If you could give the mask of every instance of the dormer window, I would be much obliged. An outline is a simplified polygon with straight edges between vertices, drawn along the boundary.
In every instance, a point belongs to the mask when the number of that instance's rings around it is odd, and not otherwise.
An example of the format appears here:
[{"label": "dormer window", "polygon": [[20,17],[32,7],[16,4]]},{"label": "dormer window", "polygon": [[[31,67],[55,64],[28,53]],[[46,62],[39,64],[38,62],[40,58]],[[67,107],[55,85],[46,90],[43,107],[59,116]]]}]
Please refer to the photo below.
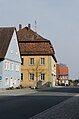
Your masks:
[{"label": "dormer window", "polygon": [[13,54],[13,50],[11,50],[11,54]]},{"label": "dormer window", "polygon": [[18,54],[16,51],[16,56]]}]

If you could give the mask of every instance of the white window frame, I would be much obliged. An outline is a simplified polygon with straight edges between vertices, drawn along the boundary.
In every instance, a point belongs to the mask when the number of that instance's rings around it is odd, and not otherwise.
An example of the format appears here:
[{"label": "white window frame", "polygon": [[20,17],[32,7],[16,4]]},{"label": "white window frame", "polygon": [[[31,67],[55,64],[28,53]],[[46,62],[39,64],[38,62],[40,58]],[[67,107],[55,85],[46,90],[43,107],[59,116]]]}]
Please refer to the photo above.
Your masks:
[{"label": "white window frame", "polygon": [[34,73],[30,73],[29,78],[32,82],[34,79]]},{"label": "white window frame", "polygon": [[14,70],[14,63],[12,63],[11,66],[11,70]]},{"label": "white window frame", "polygon": [[8,69],[8,65],[6,60],[4,64],[4,69],[7,70]]},{"label": "white window frame", "polygon": [[40,63],[41,65],[45,65],[45,58],[40,58]]},{"label": "white window frame", "polygon": [[40,78],[40,80],[44,81],[45,79],[45,74],[43,73],[41,73]]},{"label": "white window frame", "polygon": [[20,64],[16,63],[16,71],[19,71],[19,65]]},{"label": "white window frame", "polygon": [[7,69],[10,70],[10,62],[8,62],[7,66],[8,64]]},{"label": "white window frame", "polygon": [[29,61],[30,65],[34,65],[34,58],[30,58],[30,63]]},{"label": "white window frame", "polygon": [[11,54],[13,54],[13,50],[11,50]]}]

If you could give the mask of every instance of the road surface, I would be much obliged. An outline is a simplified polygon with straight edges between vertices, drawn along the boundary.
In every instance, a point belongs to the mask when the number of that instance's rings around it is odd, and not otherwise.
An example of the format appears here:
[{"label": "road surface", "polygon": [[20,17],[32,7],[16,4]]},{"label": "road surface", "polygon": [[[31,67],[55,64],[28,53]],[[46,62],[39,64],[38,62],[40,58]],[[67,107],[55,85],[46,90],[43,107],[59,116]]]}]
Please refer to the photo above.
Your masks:
[{"label": "road surface", "polygon": [[74,88],[75,87],[70,88],[70,87],[65,88],[61,87],[63,88],[58,88],[44,89],[46,90],[42,89],[38,90],[38,92],[34,94],[31,94],[19,96],[0,96],[0,119],[28,119],[33,116],[41,112],[54,106],[58,104],[79,93],[79,89],[78,87]]}]

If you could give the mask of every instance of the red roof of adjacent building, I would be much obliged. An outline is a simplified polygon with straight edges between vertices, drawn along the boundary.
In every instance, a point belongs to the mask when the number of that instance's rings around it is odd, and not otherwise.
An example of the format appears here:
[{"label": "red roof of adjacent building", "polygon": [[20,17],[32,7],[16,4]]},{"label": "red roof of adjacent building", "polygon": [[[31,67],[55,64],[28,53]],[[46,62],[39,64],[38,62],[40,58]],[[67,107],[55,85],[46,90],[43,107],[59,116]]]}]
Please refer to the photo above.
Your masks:
[{"label": "red roof of adjacent building", "polygon": [[60,76],[68,76],[68,66],[59,64],[57,64],[56,67],[56,72],[57,78]]}]

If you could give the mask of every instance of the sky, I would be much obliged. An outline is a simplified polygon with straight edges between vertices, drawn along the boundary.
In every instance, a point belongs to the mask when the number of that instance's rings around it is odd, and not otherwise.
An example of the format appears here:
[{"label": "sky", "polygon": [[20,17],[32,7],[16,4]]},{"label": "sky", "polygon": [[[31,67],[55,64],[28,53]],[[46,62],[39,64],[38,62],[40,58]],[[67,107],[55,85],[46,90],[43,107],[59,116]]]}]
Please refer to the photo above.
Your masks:
[{"label": "sky", "polygon": [[33,31],[34,30],[35,32],[35,19],[36,21],[36,29],[37,33],[41,35],[45,38],[50,40],[55,50],[56,56],[58,63],[62,63],[67,65],[69,69],[69,79],[79,79],[79,56],[78,52],[79,48],[79,0],[0,0],[0,27],[7,26],[15,26],[17,29],[18,31],[19,25],[20,24],[22,24],[22,27],[24,27],[28,25],[30,23]]}]

